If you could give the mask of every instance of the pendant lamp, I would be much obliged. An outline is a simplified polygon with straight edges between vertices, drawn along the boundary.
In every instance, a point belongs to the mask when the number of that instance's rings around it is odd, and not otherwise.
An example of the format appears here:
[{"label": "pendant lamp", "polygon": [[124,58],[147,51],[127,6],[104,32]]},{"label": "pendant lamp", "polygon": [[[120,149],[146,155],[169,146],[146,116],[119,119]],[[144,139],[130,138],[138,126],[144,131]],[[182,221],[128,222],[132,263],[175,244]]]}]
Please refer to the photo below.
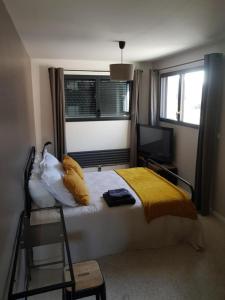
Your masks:
[{"label": "pendant lamp", "polygon": [[119,47],[121,50],[121,63],[119,64],[110,64],[110,76],[111,80],[120,81],[131,81],[133,80],[134,70],[134,66],[131,64],[124,64],[123,61],[123,50],[125,46],[125,41],[119,41]]}]

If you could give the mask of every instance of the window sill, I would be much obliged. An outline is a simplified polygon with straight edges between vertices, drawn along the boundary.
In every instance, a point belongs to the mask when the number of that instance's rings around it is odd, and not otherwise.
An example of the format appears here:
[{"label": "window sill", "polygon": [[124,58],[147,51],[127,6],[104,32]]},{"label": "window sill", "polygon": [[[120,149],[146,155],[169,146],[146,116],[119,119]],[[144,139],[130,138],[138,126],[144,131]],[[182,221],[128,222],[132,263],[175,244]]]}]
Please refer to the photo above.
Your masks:
[{"label": "window sill", "polygon": [[130,116],[125,117],[125,116],[123,117],[108,117],[92,118],[66,118],[65,121],[68,122],[83,122],[87,121],[85,122],[94,121],[110,121],[125,120],[129,120],[131,119]]},{"label": "window sill", "polygon": [[171,120],[171,119],[160,118],[160,122],[168,123],[180,126],[193,128],[195,129],[199,129],[199,125],[188,123],[180,121]]}]

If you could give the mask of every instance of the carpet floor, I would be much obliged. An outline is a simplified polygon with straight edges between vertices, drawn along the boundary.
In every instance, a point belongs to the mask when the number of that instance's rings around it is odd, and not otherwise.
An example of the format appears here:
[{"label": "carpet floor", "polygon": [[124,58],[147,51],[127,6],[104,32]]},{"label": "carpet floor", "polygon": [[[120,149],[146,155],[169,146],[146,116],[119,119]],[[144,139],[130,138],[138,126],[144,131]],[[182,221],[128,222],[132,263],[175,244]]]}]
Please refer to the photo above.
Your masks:
[{"label": "carpet floor", "polygon": [[[106,282],[107,292],[107,300],[192,300],[225,300],[225,224],[213,217],[200,217],[203,226],[206,246],[204,251],[198,253],[188,245],[182,245],[160,249],[156,249],[136,251],[129,251],[120,254],[104,257],[98,260],[100,265]],[[40,300],[61,299],[61,295],[58,291],[47,295],[31,297]],[[93,297],[87,298],[87,300],[96,299]]]}]

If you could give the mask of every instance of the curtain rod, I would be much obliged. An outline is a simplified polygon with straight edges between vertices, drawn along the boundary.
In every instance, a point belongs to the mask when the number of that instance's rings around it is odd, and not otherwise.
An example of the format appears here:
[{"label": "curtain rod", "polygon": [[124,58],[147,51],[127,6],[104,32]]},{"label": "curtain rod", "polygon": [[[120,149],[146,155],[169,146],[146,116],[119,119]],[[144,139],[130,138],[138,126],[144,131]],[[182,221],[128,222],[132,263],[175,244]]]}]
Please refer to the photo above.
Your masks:
[{"label": "curtain rod", "polygon": [[[110,71],[100,70],[81,70],[75,69],[77,70],[73,69],[64,69],[64,71],[79,72],[103,72],[110,73]],[[143,72],[143,70],[139,70],[142,72]]]},{"label": "curtain rod", "polygon": [[72,71],[76,72],[74,71],[85,72],[105,72],[109,73],[111,71],[101,70],[85,70],[71,69],[64,69],[64,71]]},{"label": "curtain rod", "polygon": [[184,63],[171,66],[159,69],[155,69],[159,71],[168,69],[176,67],[185,65],[197,62],[204,61],[204,59],[197,59],[199,60],[195,60]]}]

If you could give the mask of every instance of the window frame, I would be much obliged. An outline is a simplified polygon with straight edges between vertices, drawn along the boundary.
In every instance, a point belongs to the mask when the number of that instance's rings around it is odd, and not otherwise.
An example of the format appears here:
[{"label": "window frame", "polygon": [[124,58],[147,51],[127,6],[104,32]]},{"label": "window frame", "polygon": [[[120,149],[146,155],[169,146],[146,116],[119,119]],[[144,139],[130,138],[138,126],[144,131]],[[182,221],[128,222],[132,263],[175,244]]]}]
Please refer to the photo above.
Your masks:
[{"label": "window frame", "polygon": [[106,117],[97,115],[97,112],[100,108],[100,100],[98,96],[99,94],[99,81],[102,79],[110,79],[110,76],[102,75],[78,75],[68,74],[64,74],[64,82],[66,78],[67,79],[78,79],[76,80],[89,79],[96,80],[96,116],[94,117],[85,117],[77,118],[73,117],[69,118],[65,116],[65,122],[76,122],[103,121],[109,121],[126,120],[130,120],[131,118],[131,100],[132,90],[133,86],[131,81],[127,82],[128,83],[129,83],[130,94],[129,105],[129,115],[125,116],[117,117]]},{"label": "window frame", "polygon": [[160,74],[160,117],[160,121],[162,122],[169,123],[186,127],[190,127],[192,128],[199,129],[199,125],[191,123],[184,122],[180,120],[181,114],[181,113],[178,114],[178,118],[177,120],[173,120],[168,118],[165,118],[161,117],[161,78],[167,77],[169,76],[180,75],[178,89],[178,103],[177,108],[179,113],[180,112],[182,99],[182,86],[183,82],[182,77],[183,74],[188,73],[199,71],[204,71],[204,67],[202,66],[197,66],[199,67],[187,68],[183,69],[169,72],[167,72]]}]

